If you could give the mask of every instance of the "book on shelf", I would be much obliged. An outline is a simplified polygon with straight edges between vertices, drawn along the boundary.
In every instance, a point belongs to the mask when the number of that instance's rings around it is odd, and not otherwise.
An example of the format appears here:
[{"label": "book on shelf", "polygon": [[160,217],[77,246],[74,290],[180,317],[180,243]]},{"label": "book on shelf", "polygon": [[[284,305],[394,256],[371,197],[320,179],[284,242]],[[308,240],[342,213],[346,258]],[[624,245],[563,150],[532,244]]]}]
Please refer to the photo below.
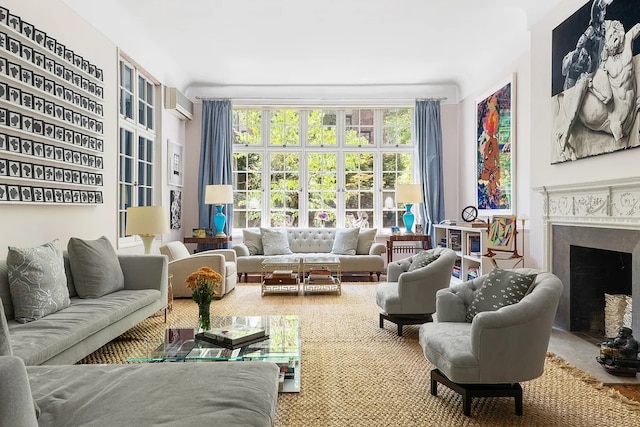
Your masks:
[{"label": "book on shelf", "polygon": [[460,251],[461,249],[461,231],[459,230],[450,230],[450,248],[455,251]]},{"label": "book on shelf", "polygon": [[254,342],[260,341],[269,338],[264,328],[257,328],[245,325],[237,324],[233,324],[216,328],[196,334],[196,338],[210,343],[230,348],[235,348],[241,346],[245,346]]},{"label": "book on shelf", "polygon": [[469,267],[467,271],[467,280],[472,280],[478,277],[479,275],[479,267]]},{"label": "book on shelf", "polygon": [[480,236],[478,235],[469,235],[467,241],[467,255],[480,256],[481,246]]},{"label": "book on shelf", "polygon": [[309,270],[309,275],[321,275],[325,276],[327,275],[331,275],[331,270],[328,268],[320,268],[314,267]]}]

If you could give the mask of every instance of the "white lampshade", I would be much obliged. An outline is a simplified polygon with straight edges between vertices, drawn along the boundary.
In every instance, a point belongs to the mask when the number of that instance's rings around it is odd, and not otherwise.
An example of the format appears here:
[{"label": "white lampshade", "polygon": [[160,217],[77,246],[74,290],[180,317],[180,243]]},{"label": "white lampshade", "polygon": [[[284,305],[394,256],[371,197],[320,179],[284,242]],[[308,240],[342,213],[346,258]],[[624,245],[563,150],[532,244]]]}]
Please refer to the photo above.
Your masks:
[{"label": "white lampshade", "polygon": [[205,204],[217,205],[221,205],[233,203],[233,189],[232,185],[207,185],[205,193]]},{"label": "white lampshade", "polygon": [[419,184],[398,184],[396,188],[396,202],[399,203],[410,203],[410,204],[422,202],[421,185]]},{"label": "white lampshade", "polygon": [[143,206],[139,207],[132,207],[127,209],[127,217],[125,235],[131,235],[136,234],[140,236],[144,244],[145,254],[149,254],[151,250],[151,246],[156,234],[165,233],[169,231],[166,212],[162,206]]}]

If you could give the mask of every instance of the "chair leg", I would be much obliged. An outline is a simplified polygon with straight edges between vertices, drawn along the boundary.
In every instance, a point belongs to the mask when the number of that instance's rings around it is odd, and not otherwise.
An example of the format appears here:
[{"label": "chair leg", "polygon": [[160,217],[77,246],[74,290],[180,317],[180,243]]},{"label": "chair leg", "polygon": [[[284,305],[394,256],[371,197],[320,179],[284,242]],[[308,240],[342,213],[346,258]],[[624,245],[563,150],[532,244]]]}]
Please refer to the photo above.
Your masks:
[{"label": "chair leg", "polygon": [[435,396],[437,393],[437,384],[438,382],[446,386],[461,395],[463,402],[463,415],[471,417],[471,405],[473,397],[513,397],[515,401],[515,413],[520,416],[523,415],[523,404],[522,389],[519,383],[507,384],[464,384],[456,383],[450,380],[436,368],[431,371],[431,394]]},{"label": "chair leg", "polygon": [[384,327],[384,318],[382,313],[380,313],[379,318],[379,327],[382,328]]}]

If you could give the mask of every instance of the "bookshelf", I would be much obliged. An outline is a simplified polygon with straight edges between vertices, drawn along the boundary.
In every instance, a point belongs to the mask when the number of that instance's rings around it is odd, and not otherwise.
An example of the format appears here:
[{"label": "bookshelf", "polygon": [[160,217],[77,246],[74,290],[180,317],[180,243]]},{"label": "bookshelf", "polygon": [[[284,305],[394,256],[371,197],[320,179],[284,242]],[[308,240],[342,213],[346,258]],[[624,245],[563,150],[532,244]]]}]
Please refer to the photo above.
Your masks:
[{"label": "bookshelf", "polygon": [[482,255],[487,252],[487,232],[486,227],[477,228],[461,225],[452,225],[441,224],[434,225],[435,231],[435,245],[447,247],[455,251],[457,255],[456,263],[452,272],[452,283],[460,283],[490,272],[492,266],[491,261]]}]

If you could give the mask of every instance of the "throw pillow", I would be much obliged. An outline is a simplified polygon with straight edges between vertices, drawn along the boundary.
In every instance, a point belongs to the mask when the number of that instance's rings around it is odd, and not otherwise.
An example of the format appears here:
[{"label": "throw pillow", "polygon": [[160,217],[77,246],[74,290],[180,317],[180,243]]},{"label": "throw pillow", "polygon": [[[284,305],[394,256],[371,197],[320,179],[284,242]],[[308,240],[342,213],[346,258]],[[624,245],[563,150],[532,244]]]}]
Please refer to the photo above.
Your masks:
[{"label": "throw pillow", "polygon": [[97,298],[124,288],[124,276],[116,252],[108,239],[104,236],[96,240],[84,240],[77,238],[70,238],[67,248],[70,266],[76,290],[80,298]]},{"label": "throw pillow", "polygon": [[411,272],[417,269],[422,268],[427,266],[439,258],[440,254],[433,254],[427,251],[422,251],[415,255],[412,262],[409,267],[407,271]]},{"label": "throw pillow", "polygon": [[16,321],[23,323],[31,322],[69,306],[70,302],[64,266],[63,253],[58,239],[38,247],[32,248],[25,248],[9,247],[7,257],[8,276],[12,301],[14,308],[14,317]]},{"label": "throw pillow", "polygon": [[262,255],[264,251],[263,247],[261,231],[247,229],[243,229],[243,243],[247,246],[250,255]]},{"label": "throw pillow", "polygon": [[264,255],[283,255],[292,254],[289,245],[287,233],[286,229],[278,229],[260,228]]},{"label": "throw pillow", "polygon": [[9,331],[7,322],[2,301],[0,298],[0,356],[13,356],[9,335]]},{"label": "throw pillow", "polygon": [[358,236],[358,240],[356,252],[357,255],[369,255],[370,249],[374,242],[376,237],[377,229],[373,228],[374,229],[367,229],[361,228]]},{"label": "throw pillow", "polygon": [[488,275],[467,309],[466,321],[470,323],[478,313],[486,311],[494,311],[506,306],[514,304],[520,301],[527,293],[537,274],[525,275],[509,270],[503,270],[495,267]]},{"label": "throw pillow", "polygon": [[360,228],[349,228],[347,229],[340,229],[336,230],[335,238],[331,252],[332,254],[349,255],[355,255],[357,250],[358,242],[358,237],[360,232]]}]

